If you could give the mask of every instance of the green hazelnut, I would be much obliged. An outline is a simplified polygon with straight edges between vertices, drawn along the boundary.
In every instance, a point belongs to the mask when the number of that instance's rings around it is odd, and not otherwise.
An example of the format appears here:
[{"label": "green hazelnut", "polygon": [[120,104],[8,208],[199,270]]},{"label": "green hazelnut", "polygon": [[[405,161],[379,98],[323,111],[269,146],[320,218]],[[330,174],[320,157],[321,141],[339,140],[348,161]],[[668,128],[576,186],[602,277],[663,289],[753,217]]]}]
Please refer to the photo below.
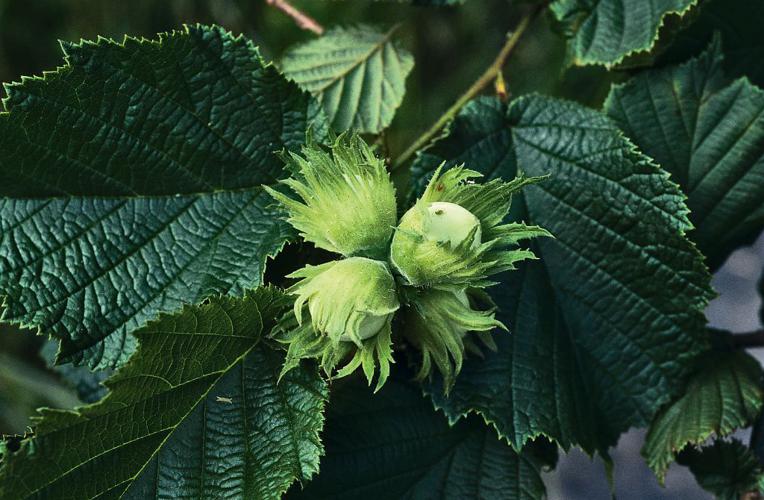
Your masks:
[{"label": "green hazelnut", "polygon": [[361,257],[354,257],[315,266],[307,266],[289,276],[302,279],[287,291],[296,296],[294,310],[298,322],[302,323],[303,309],[306,304],[314,329],[318,332],[336,341],[352,342],[360,346],[362,341],[377,335],[391,320],[394,313],[399,307],[394,279],[385,263],[380,261]]},{"label": "green hazelnut", "polygon": [[468,210],[455,203],[440,202],[418,203],[403,215],[393,237],[390,254],[390,261],[395,270],[404,278],[407,284],[418,286],[429,286],[447,274],[441,264],[459,265],[463,255],[481,246],[481,221]]},{"label": "green hazelnut", "polygon": [[481,241],[480,220],[468,210],[454,203],[446,202],[433,202],[427,206],[427,217],[423,225],[423,235],[427,240],[442,242],[448,242],[454,247],[460,244],[473,233],[471,248],[477,247]]}]

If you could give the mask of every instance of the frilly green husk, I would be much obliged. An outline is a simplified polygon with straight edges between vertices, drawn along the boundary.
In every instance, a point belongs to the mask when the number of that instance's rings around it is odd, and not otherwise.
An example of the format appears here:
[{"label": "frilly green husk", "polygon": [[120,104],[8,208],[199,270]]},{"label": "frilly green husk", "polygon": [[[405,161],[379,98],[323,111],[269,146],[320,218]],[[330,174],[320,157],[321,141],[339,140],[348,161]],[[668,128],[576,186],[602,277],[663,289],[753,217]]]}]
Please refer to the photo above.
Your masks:
[{"label": "frilly green husk", "polygon": [[327,336],[334,341],[351,341],[360,347],[362,341],[376,334],[376,331],[369,331],[367,325],[384,324],[400,306],[397,296],[395,281],[384,262],[361,257],[354,257],[315,266],[306,266],[288,276],[302,279],[286,291],[295,296],[294,313],[298,323],[303,324],[303,308],[306,304],[314,330]]},{"label": "frilly green husk", "polygon": [[[468,287],[483,288],[496,284],[488,278],[500,272],[515,269],[516,262],[536,258],[532,252],[518,247],[518,241],[539,236],[551,236],[544,229],[519,223],[501,224],[509,210],[512,194],[526,185],[537,182],[543,178],[529,178],[521,176],[510,182],[495,180],[482,184],[473,183],[472,178],[481,177],[479,173],[456,166],[441,175],[441,167],[434,174],[423,195],[410,210],[403,215],[392,239],[390,261],[393,267],[402,277],[405,284],[417,287],[449,287],[456,290]],[[468,211],[480,221],[480,225],[471,228],[464,240],[457,242],[450,239],[433,237],[434,216],[431,208],[433,204],[444,202],[455,204]],[[480,241],[475,245],[478,233]]]},{"label": "frilly green husk", "polygon": [[[361,257],[353,257],[316,266],[306,266],[288,277],[301,279],[286,291],[296,297],[292,313],[282,320],[273,338],[288,346],[287,358],[282,374],[296,366],[300,359],[317,358],[326,373],[335,378],[346,376],[361,366],[371,385],[376,366],[381,367],[377,388],[381,387],[389,373],[389,365],[392,361],[391,326],[393,315],[400,307],[394,279],[384,262]],[[349,361],[334,374],[336,368],[349,356]]]},{"label": "frilly green husk", "polygon": [[[456,376],[461,370],[465,349],[477,355],[482,355],[478,342],[492,350],[497,349],[489,333],[496,328],[507,330],[505,326],[495,318],[495,308],[486,294],[477,289],[456,291],[433,289],[410,289],[406,290],[406,306],[404,316],[406,328],[403,334],[406,339],[421,352],[421,366],[415,378],[422,380],[429,376],[434,364],[442,374],[446,393],[452,387]],[[480,302],[489,309],[474,309],[472,302]]]},{"label": "frilly green husk", "polygon": [[302,150],[302,155],[287,153],[281,155],[287,166],[295,175],[281,182],[300,198],[296,199],[265,185],[266,191],[288,211],[288,222],[308,241],[323,249],[346,256],[361,256],[385,259],[396,218],[395,190],[391,182],[383,160],[376,157],[370,147],[359,136],[343,134],[339,136],[327,150],[309,140]]},{"label": "frilly green husk", "polygon": [[[421,363],[417,379],[428,378],[436,367],[443,376],[446,393],[450,390],[462,366],[466,351],[481,356],[481,347],[496,349],[490,331],[507,328],[495,318],[495,307],[483,289],[495,284],[494,274],[513,269],[519,261],[536,258],[531,251],[520,247],[519,241],[550,234],[540,227],[505,222],[514,192],[543,179],[520,176],[509,182],[496,179],[480,184],[474,180],[482,175],[466,168],[437,169],[423,194],[397,224],[395,194],[383,161],[375,157],[370,147],[356,135],[341,135],[327,149],[316,145],[309,139],[300,156],[292,153],[282,155],[294,176],[282,182],[292,193],[265,188],[288,212],[288,222],[317,247],[343,255],[343,259],[301,269],[288,277],[300,280],[287,291],[296,298],[294,307],[273,331],[270,338],[287,347],[287,356],[281,375],[298,365],[301,359],[316,359],[329,378],[344,377],[361,367],[370,385],[378,369],[377,391],[388,377],[393,359],[393,338],[404,339],[420,353]],[[393,318],[403,303],[399,318]]]}]

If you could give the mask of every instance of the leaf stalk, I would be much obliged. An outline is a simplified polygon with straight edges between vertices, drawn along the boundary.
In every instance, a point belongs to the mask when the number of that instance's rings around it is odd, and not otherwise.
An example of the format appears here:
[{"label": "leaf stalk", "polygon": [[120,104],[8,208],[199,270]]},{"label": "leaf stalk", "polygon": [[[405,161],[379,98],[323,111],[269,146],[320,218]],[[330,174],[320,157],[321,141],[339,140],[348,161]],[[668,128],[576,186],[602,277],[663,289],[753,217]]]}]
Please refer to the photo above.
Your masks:
[{"label": "leaf stalk", "polygon": [[737,349],[756,348],[764,347],[764,329],[745,333],[734,334],[730,336],[733,347]]},{"label": "leaf stalk", "polygon": [[300,28],[310,31],[320,36],[324,33],[324,28],[315,20],[289,3],[288,0],[266,0],[267,4],[272,6],[280,10],[293,19]]}]

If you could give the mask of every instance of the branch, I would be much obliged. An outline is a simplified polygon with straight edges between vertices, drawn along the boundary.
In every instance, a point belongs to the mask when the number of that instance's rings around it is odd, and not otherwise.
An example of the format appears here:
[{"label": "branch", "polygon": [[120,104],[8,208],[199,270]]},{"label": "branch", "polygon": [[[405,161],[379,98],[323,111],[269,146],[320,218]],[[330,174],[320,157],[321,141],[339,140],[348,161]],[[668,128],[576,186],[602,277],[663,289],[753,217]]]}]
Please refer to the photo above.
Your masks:
[{"label": "branch", "polygon": [[515,30],[507,40],[492,63],[484,72],[460,98],[424,133],[416,140],[393,162],[392,169],[395,170],[407,162],[416,152],[429,143],[432,138],[458,114],[461,109],[465,105],[498,77],[506,61],[529,26],[545,5],[542,3],[536,6],[523,17]]},{"label": "branch", "polygon": [[733,334],[730,336],[733,347],[738,349],[751,348],[757,348],[764,347],[764,329],[747,333]]},{"label": "branch", "polygon": [[293,6],[286,0],[266,0],[267,4],[275,7],[282,11],[293,19],[300,28],[308,30],[320,36],[324,33],[324,28],[315,20]]}]

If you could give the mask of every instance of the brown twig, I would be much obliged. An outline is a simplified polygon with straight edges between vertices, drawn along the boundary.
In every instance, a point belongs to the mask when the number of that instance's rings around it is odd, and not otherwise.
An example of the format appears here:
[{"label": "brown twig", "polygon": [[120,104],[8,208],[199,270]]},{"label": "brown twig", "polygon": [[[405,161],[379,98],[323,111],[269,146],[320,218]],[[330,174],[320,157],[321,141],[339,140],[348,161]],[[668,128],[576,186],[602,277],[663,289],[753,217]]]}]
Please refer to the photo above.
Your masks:
[{"label": "brown twig", "polygon": [[487,86],[493,82],[501,71],[507,59],[528,27],[546,4],[540,3],[523,17],[516,28],[511,34],[492,63],[484,72],[470,87],[432,126],[409,146],[394,162],[392,168],[395,169],[400,167],[408,161],[418,150],[427,145],[434,136],[455,117],[458,112]]},{"label": "brown twig", "polygon": [[744,348],[751,348],[764,347],[764,329],[756,331],[731,335],[731,341],[734,347],[739,349]]},{"label": "brown twig", "polygon": [[289,0],[266,0],[267,4],[277,8],[292,18],[300,28],[308,30],[320,36],[324,33],[324,28],[316,21],[312,18],[296,8],[287,1]]}]

